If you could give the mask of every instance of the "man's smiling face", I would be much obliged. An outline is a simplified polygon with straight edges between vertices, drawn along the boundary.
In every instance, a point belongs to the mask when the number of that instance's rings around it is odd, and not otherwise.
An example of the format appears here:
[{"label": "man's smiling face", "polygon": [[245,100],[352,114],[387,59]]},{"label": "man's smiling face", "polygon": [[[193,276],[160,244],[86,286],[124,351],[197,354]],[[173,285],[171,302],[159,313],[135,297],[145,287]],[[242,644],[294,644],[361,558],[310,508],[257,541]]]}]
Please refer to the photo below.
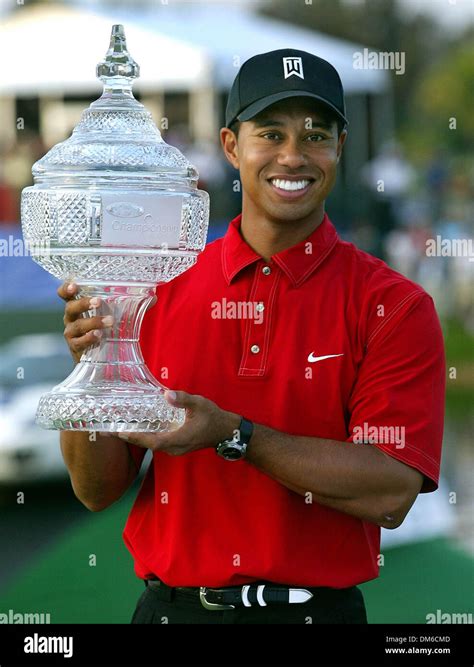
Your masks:
[{"label": "man's smiling face", "polygon": [[228,129],[221,130],[221,137],[225,153],[232,165],[240,170],[243,193],[243,208],[251,214],[275,221],[293,221],[306,219],[313,215],[317,216],[324,211],[324,201],[334,186],[337,166],[346,135],[344,130],[338,138],[337,123],[333,116],[313,100],[302,97],[295,97],[273,104],[250,120],[240,123],[238,138]]}]

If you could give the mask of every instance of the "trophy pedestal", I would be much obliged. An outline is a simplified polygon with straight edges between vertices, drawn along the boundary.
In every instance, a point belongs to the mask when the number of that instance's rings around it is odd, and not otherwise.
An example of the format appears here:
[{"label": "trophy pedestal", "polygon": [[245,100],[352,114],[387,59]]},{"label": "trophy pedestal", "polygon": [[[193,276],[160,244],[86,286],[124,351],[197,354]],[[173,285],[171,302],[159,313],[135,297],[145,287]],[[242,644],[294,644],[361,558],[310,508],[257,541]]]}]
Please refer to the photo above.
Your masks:
[{"label": "trophy pedestal", "polygon": [[100,340],[83,354],[80,361],[68,378],[41,397],[36,416],[37,424],[48,429],[117,432],[149,432],[170,431],[184,424],[185,409],[172,407],[165,398],[166,387],[158,382],[145,365],[139,345],[139,331],[144,314],[154,295],[155,285],[97,285],[81,286],[79,297],[101,297],[100,307],[88,312],[88,316],[112,316],[114,324],[103,330]]}]

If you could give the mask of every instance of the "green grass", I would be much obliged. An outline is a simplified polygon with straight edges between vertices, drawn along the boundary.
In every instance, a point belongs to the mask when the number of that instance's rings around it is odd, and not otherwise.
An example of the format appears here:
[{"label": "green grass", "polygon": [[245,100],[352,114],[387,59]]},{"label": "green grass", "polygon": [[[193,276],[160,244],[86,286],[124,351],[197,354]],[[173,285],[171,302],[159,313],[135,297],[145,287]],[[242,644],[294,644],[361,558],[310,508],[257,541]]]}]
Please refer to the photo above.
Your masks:
[{"label": "green grass", "polygon": [[474,385],[473,388],[450,386],[448,381],[446,396],[446,418],[457,422],[465,422],[469,417],[473,415],[474,397]]},{"label": "green grass", "polygon": [[[460,321],[452,319],[443,323],[443,331],[445,340],[447,373],[446,400],[446,413],[449,418],[458,421],[467,419],[473,411],[474,399],[474,337],[465,329]],[[449,371],[452,367],[456,368],[456,379],[451,379]]]},{"label": "green grass", "polygon": [[440,538],[384,550],[384,566],[380,568],[380,577],[361,586],[366,602],[369,623],[426,623],[426,614],[435,613],[438,608],[444,613],[474,613],[474,559],[445,538]]},{"label": "green grass", "polygon": [[0,344],[16,336],[33,333],[62,333],[64,329],[63,318],[63,309],[55,310],[20,310],[2,311],[0,314]]},{"label": "green grass", "polygon": [[454,365],[461,362],[474,362],[474,336],[467,331],[460,320],[456,319],[450,319],[442,322],[442,327],[444,335],[446,350],[446,355],[450,365]]},{"label": "green grass", "polygon": [[[129,510],[137,491],[136,485],[118,502],[103,513],[92,513],[78,525],[63,533],[59,539],[28,566],[1,592],[1,612],[5,613],[10,609],[19,612],[51,613],[51,623],[129,623],[138,598],[143,589],[143,584],[134,576],[132,559],[123,542],[121,535]],[[91,555],[95,556],[96,566],[90,566]]]}]

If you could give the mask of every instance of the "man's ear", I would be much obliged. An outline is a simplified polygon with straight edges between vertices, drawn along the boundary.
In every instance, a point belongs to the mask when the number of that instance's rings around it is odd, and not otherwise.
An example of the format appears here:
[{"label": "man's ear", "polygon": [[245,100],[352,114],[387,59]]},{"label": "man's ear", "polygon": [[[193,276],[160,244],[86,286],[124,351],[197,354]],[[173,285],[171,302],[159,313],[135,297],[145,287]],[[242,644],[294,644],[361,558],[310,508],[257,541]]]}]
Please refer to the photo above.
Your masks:
[{"label": "man's ear", "polygon": [[227,127],[223,127],[220,131],[220,139],[224,154],[229,163],[236,169],[239,170],[238,147],[237,137],[234,132]]},{"label": "man's ear", "polygon": [[342,153],[343,147],[345,143],[348,134],[346,129],[343,129],[341,133],[338,138],[337,153],[337,163],[339,163]]}]

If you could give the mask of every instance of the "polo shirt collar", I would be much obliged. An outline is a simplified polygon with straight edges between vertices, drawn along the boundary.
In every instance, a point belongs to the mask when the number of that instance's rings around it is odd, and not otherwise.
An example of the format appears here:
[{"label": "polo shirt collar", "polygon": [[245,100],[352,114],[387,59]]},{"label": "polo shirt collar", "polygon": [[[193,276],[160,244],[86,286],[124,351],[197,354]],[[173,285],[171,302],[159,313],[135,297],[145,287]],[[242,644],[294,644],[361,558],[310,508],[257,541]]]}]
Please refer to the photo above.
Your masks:
[{"label": "polo shirt collar", "polygon": [[[295,286],[302,284],[332,250],[338,241],[338,235],[326,213],[322,222],[307,238],[293,246],[282,251],[272,256],[271,261],[277,264],[285,273]],[[263,258],[245,242],[240,233],[241,213],[231,221],[222,242],[222,266],[225,279],[228,285],[239,272],[249,265]],[[307,252],[309,247],[312,252]]]}]

